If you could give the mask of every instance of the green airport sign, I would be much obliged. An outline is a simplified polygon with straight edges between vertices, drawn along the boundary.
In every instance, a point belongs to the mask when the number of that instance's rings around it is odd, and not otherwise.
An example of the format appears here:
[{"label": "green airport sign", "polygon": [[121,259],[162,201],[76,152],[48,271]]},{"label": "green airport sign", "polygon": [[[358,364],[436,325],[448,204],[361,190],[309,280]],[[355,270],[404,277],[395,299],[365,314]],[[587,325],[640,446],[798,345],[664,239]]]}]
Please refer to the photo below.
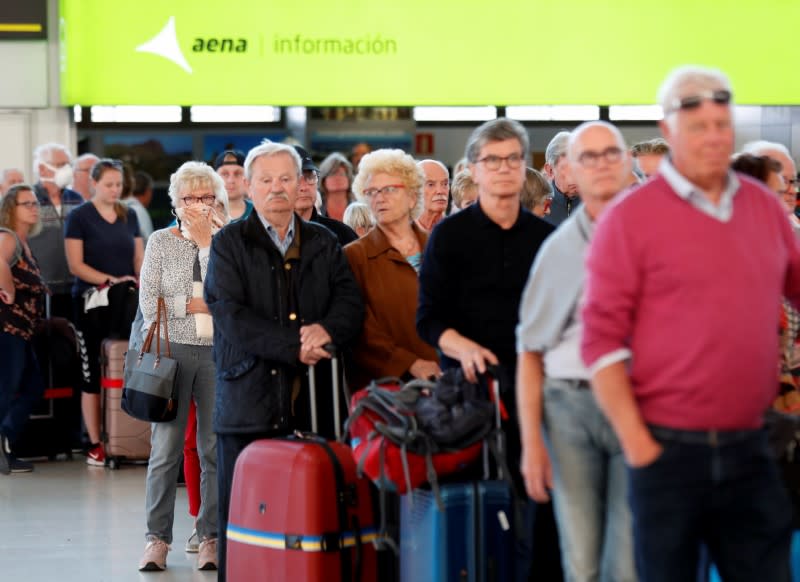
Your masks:
[{"label": "green airport sign", "polygon": [[669,70],[680,64],[700,64],[722,68],[732,79],[738,104],[787,105],[800,103],[800,75],[795,75],[793,65],[800,62],[800,44],[795,40],[800,4],[797,0],[744,0],[733,4],[722,0],[563,0],[507,0],[500,2],[465,0],[307,0],[303,2],[268,0],[136,0],[60,0],[61,96],[63,105],[159,104],[357,106],[567,104],[653,104],[657,87]]}]

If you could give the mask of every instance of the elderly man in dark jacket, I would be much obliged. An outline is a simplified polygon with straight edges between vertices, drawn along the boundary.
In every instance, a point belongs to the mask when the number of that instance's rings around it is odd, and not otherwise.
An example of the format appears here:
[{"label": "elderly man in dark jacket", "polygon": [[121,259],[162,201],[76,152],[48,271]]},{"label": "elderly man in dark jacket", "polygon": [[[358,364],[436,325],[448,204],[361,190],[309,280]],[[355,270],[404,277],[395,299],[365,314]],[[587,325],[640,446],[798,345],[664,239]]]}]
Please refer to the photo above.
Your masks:
[{"label": "elderly man in dark jacket", "polygon": [[[256,209],[247,220],[227,226],[213,239],[205,287],[205,298],[214,321],[214,355],[218,376],[213,428],[218,435],[219,535],[219,580],[225,580],[225,535],[234,465],[239,453],[254,440],[284,435],[296,429],[310,430],[307,367],[330,359],[325,345],[348,346],[361,331],[364,309],[359,290],[335,236],[324,227],[303,221],[293,213],[301,170],[301,160],[293,147],[266,142],[250,151],[245,161],[246,181]],[[317,393],[321,422],[333,415],[330,391],[319,385]],[[334,431],[331,420],[318,431],[329,438]],[[317,374],[320,380],[331,375],[320,365]]]}]

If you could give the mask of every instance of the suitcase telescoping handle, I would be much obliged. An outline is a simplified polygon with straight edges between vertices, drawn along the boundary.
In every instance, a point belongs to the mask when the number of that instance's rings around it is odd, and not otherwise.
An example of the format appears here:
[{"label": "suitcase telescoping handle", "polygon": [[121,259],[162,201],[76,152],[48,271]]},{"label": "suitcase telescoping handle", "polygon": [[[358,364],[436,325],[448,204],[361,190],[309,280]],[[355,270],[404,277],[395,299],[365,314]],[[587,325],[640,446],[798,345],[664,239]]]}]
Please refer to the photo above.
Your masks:
[{"label": "suitcase telescoping handle", "polygon": [[[490,365],[487,370],[487,380],[490,393],[490,397],[494,405],[495,419],[495,434],[494,453],[498,458],[497,468],[498,479],[504,479],[503,464],[500,458],[505,456],[505,449],[504,434],[502,428],[502,421],[504,414],[502,401],[500,395],[500,383],[499,379],[500,373],[499,366],[494,365]],[[484,448],[484,479],[489,479],[489,442],[486,440]]]},{"label": "suitcase telescoping handle", "polygon": [[[327,344],[322,348],[331,355],[332,384],[335,432],[337,441],[341,439],[341,420],[339,386],[338,359],[337,350],[335,344]],[[311,412],[312,432],[318,433],[318,419],[315,366],[309,366],[309,395]]]}]

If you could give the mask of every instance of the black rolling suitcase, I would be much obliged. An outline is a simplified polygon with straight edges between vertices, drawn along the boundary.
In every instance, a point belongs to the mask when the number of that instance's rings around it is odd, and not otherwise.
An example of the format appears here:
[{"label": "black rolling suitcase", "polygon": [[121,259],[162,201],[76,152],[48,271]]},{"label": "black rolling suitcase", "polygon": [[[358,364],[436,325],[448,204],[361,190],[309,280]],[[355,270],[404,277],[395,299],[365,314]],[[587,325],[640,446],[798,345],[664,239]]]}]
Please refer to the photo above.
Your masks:
[{"label": "black rolling suitcase", "polygon": [[[13,447],[15,455],[22,458],[46,457],[53,460],[61,455],[69,457],[72,451],[81,447],[81,390],[88,373],[88,362],[82,336],[68,319],[57,317],[49,317],[39,322],[33,338],[33,343],[45,387],[43,398],[33,409],[28,422]],[[47,310],[49,315],[49,301],[47,301]]]}]

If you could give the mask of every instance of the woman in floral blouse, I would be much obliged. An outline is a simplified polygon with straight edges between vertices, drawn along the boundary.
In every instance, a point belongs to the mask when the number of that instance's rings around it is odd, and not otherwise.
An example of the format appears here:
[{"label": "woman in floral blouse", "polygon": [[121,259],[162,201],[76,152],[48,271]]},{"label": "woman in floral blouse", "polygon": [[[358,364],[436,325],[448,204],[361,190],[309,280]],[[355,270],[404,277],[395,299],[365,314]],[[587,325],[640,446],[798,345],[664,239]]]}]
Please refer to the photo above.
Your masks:
[{"label": "woman in floral blouse", "polygon": [[28,237],[36,234],[41,228],[39,217],[39,204],[31,186],[21,184],[11,187],[0,203],[0,351],[3,355],[3,364],[0,368],[0,474],[31,471],[34,466],[11,456],[11,446],[23,428],[31,409],[42,396],[44,387],[32,342],[34,330],[43,312],[43,300],[46,289],[37,263],[28,245]]}]

